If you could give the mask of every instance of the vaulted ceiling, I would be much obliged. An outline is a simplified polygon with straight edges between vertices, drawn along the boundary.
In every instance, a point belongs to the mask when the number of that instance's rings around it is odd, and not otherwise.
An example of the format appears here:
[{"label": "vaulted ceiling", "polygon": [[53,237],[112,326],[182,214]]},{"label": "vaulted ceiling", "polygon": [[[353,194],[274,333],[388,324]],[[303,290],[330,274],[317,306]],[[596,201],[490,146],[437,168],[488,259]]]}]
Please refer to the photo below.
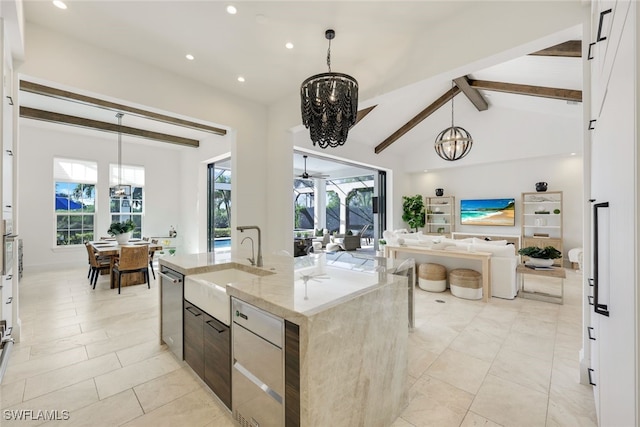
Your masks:
[{"label": "vaulted ceiling", "polygon": [[[485,102],[488,108],[507,108],[576,118],[581,116],[579,96],[582,86],[582,64],[579,56],[581,33],[579,26],[566,29],[537,43],[535,47],[500,62],[490,61],[473,69],[437,73],[422,81],[411,74],[438,67],[424,62],[439,61],[435,56],[417,59],[421,52],[428,56],[429,46],[420,46],[427,28],[442,26],[449,20],[463,22],[484,17],[487,22],[477,24],[477,28],[501,22],[509,15],[516,23],[520,12],[525,20],[527,7],[549,7],[531,2],[520,2],[520,8],[511,10],[509,2],[439,1],[412,2],[238,1],[236,15],[225,13],[226,3],[215,1],[172,2],[158,1],[68,1],[68,10],[58,10],[48,1],[25,1],[25,17],[28,22],[176,73],[267,106],[296,95],[301,81],[310,75],[326,71],[327,42],[324,38],[325,28],[336,28],[336,36],[331,46],[332,70],[354,75],[361,85],[360,110],[371,110],[350,132],[350,137],[376,151],[404,155],[426,140],[433,141],[438,132],[449,125],[451,80],[457,79],[466,92],[476,95],[475,103]],[[20,93],[24,116],[42,119],[39,110],[106,123],[115,123],[114,110],[103,105],[74,101],[32,90]],[[126,117],[128,127],[196,140],[209,130],[172,123],[147,115],[130,113]],[[456,111],[483,113],[463,93],[455,97]],[[563,51],[528,55],[565,43]],[[468,37],[482,38],[482,34],[470,28]],[[285,42],[293,42],[293,49],[285,49]],[[186,53],[194,55],[194,61],[185,60]],[[240,75],[246,80],[242,84],[236,80]],[[447,44],[446,39],[433,42]]]}]

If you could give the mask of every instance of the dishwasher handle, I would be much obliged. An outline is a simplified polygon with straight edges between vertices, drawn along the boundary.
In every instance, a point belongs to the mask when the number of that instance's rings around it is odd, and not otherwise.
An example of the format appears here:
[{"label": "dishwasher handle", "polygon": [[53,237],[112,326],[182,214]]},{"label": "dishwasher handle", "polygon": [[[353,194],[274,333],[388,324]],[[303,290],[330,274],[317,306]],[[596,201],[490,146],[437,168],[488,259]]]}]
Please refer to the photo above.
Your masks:
[{"label": "dishwasher handle", "polygon": [[157,273],[163,278],[171,282],[172,283],[177,284],[182,283],[182,277],[176,277],[172,275],[162,272]]}]

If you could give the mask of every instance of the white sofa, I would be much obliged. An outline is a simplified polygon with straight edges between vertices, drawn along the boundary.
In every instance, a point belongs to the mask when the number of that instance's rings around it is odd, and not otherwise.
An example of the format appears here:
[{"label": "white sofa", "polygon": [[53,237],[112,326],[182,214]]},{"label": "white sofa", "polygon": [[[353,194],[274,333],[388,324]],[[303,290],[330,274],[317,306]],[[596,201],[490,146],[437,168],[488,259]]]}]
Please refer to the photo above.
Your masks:
[{"label": "white sofa", "polygon": [[[450,250],[488,252],[492,254],[490,262],[492,297],[511,299],[515,298],[517,291],[516,268],[519,262],[519,256],[516,252],[514,245],[508,244],[505,240],[487,241],[476,238],[469,238],[456,240],[438,236],[424,235],[420,232],[414,233],[408,233],[399,230],[394,232],[386,231],[382,234],[388,245],[394,246],[401,245],[439,250]],[[444,265],[449,270],[456,268],[467,268],[479,270],[478,261],[438,257],[436,261],[427,255],[413,254],[412,252],[411,257],[415,258],[417,263],[428,262],[434,262]]]}]

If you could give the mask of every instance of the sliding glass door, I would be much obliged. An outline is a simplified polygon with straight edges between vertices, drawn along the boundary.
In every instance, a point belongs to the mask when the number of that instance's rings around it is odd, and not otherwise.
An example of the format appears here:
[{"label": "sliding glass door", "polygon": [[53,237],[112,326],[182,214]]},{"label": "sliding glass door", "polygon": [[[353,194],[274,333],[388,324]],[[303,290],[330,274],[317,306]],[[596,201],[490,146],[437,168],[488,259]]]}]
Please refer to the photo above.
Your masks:
[{"label": "sliding glass door", "polygon": [[208,252],[212,252],[229,251],[231,247],[231,230],[230,226],[232,195],[231,188],[231,162],[230,159],[209,164],[207,176],[208,185],[207,248]]}]

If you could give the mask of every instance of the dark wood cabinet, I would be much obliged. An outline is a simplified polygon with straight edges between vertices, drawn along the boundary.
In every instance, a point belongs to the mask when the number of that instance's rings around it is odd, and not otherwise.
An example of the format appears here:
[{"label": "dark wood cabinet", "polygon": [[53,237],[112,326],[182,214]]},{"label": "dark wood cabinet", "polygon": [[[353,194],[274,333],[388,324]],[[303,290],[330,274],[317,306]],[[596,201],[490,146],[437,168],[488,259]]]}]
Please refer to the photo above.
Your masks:
[{"label": "dark wood cabinet", "polygon": [[231,408],[231,337],[230,328],[213,317],[205,313],[203,317],[204,333],[204,375],[203,380],[228,408]]},{"label": "dark wood cabinet", "polygon": [[184,299],[184,359],[193,370],[210,388],[227,407],[231,410],[231,337],[230,328],[188,301]]},{"label": "dark wood cabinet", "polygon": [[186,300],[184,300],[184,359],[189,365],[201,378],[204,377],[204,325],[203,327],[204,312]]}]

